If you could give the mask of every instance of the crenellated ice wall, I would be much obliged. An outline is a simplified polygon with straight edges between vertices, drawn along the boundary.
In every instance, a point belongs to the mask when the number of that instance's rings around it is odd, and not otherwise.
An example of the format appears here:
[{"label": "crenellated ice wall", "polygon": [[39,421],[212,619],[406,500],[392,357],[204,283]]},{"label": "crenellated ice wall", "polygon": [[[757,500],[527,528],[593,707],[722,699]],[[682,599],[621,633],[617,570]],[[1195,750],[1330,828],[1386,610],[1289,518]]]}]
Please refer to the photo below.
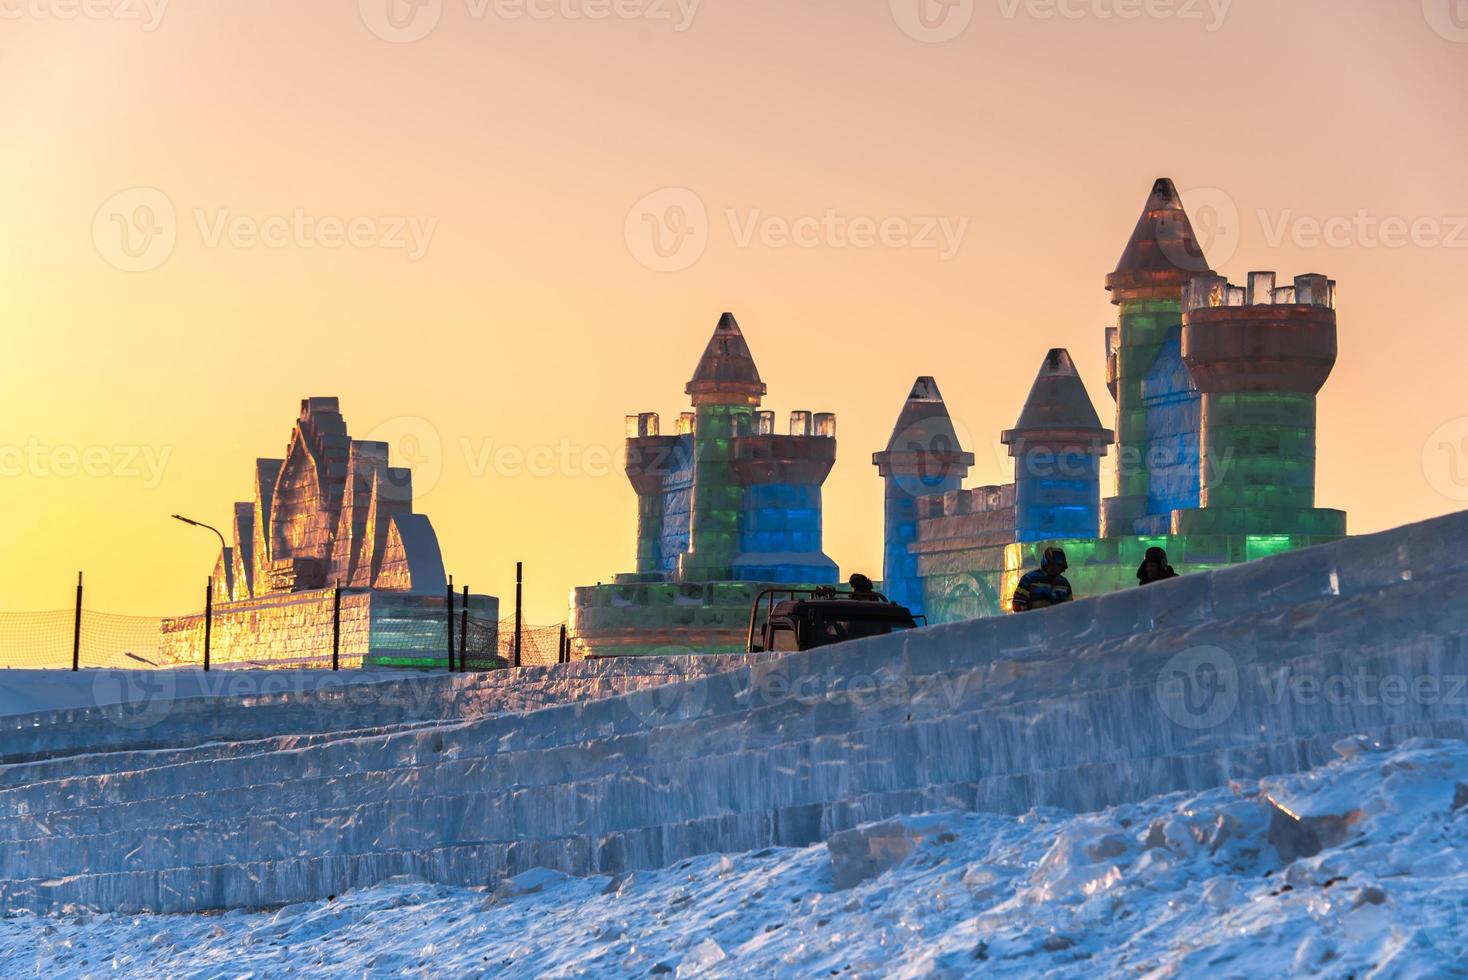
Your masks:
[{"label": "crenellated ice wall", "polygon": [[172,751],[119,750],[0,769],[0,893],[5,909],[83,904],[108,909],[170,911],[264,906],[323,897],[402,873],[452,883],[485,884],[541,864],[580,874],[660,866],[697,853],[812,843],[839,829],[900,813],[955,807],[1020,813],[1036,804],[1082,810],[1318,764],[1341,737],[1361,732],[1390,743],[1410,735],[1468,736],[1468,603],[1453,600],[1468,586],[1468,513],[1026,615],[955,624],[750,663],[701,677],[592,700],[572,700],[574,682],[557,704],[460,721],[347,732],[207,742]]}]

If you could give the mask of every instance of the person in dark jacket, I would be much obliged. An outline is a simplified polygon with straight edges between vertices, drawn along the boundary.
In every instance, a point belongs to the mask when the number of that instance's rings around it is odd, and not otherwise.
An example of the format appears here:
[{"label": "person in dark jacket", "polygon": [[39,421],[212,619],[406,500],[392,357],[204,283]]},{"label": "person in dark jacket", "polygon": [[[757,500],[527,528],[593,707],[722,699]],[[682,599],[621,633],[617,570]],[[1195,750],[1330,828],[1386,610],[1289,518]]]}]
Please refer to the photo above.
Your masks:
[{"label": "person in dark jacket", "polygon": [[1159,547],[1150,547],[1146,552],[1143,561],[1139,567],[1137,573],[1139,584],[1144,585],[1170,578],[1177,577],[1177,573],[1169,563],[1165,550]]},{"label": "person in dark jacket", "polygon": [[1068,565],[1064,551],[1057,547],[1047,547],[1043,552],[1040,569],[1028,572],[1020,579],[1011,601],[1011,611],[1016,613],[1039,609],[1073,600],[1071,585],[1063,574]]},{"label": "person in dark jacket", "polygon": [[875,591],[873,581],[867,576],[860,573],[853,573],[849,578],[848,583],[851,589],[850,597],[859,600],[876,601],[881,598]]}]

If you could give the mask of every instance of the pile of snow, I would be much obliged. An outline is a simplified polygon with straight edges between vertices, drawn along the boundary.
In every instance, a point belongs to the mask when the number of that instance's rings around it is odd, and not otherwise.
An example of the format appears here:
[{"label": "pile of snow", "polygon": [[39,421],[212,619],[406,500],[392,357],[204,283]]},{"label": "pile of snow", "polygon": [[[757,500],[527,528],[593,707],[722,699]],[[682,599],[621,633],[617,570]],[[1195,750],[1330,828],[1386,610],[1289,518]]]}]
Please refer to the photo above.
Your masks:
[{"label": "pile of snow", "polygon": [[1417,739],[1387,753],[1356,739],[1340,743],[1338,761],[1308,773],[1236,784],[1197,795],[1175,794],[1088,815],[1036,810],[1021,817],[946,813],[888,821],[835,836],[829,845],[696,858],[661,871],[581,880],[539,868],[502,883],[491,892],[403,881],[269,912],[174,916],[20,915],[0,921],[0,974],[76,977],[114,971],[137,975],[422,975],[937,976],[985,974],[1273,976],[1288,971],[1326,976],[1437,975],[1468,967],[1468,743]]}]

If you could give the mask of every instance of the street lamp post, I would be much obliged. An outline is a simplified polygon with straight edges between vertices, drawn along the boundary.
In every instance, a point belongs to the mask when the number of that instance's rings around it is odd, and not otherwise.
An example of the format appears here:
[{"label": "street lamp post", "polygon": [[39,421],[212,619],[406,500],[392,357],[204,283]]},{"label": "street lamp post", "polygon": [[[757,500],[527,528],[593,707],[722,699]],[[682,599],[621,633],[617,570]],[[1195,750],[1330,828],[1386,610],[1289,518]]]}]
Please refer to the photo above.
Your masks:
[{"label": "street lamp post", "polygon": [[191,519],[175,513],[172,518],[188,525],[206,529],[216,534],[219,539],[221,546],[221,554],[228,549],[224,536],[218,529],[208,524]]},{"label": "street lamp post", "polygon": [[[210,644],[212,628],[213,580],[211,575],[206,592],[206,603],[204,627],[203,658],[203,670],[207,672],[210,668]],[[172,518],[194,527],[204,528],[216,534],[221,544],[221,561],[225,561],[230,553],[222,533],[216,528],[208,524],[191,519],[175,513]]]}]

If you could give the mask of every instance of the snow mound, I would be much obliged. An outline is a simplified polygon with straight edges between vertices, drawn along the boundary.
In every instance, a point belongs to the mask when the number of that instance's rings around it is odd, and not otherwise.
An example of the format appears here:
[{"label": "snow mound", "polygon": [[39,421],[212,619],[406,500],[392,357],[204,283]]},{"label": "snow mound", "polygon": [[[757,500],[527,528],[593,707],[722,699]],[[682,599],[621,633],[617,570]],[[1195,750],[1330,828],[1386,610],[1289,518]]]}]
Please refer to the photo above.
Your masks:
[{"label": "snow mound", "polygon": [[[545,871],[520,875],[495,893],[402,881],[263,913],[157,916],[19,914],[0,922],[0,975],[278,975],[299,970],[318,977],[405,974],[536,976],[666,975],[676,977],[859,975],[908,977],[985,975],[1260,977],[1290,972],[1323,976],[1430,976],[1468,970],[1468,743],[1415,739],[1388,753],[1355,739],[1341,744],[1337,761],[1302,774],[1246,781],[1198,794],[1172,794],[1083,816],[1037,809],[1016,818],[982,813],[945,813],[882,822],[813,847],[697,857],[663,870],[579,879]],[[857,881],[838,888],[844,865]]]}]

